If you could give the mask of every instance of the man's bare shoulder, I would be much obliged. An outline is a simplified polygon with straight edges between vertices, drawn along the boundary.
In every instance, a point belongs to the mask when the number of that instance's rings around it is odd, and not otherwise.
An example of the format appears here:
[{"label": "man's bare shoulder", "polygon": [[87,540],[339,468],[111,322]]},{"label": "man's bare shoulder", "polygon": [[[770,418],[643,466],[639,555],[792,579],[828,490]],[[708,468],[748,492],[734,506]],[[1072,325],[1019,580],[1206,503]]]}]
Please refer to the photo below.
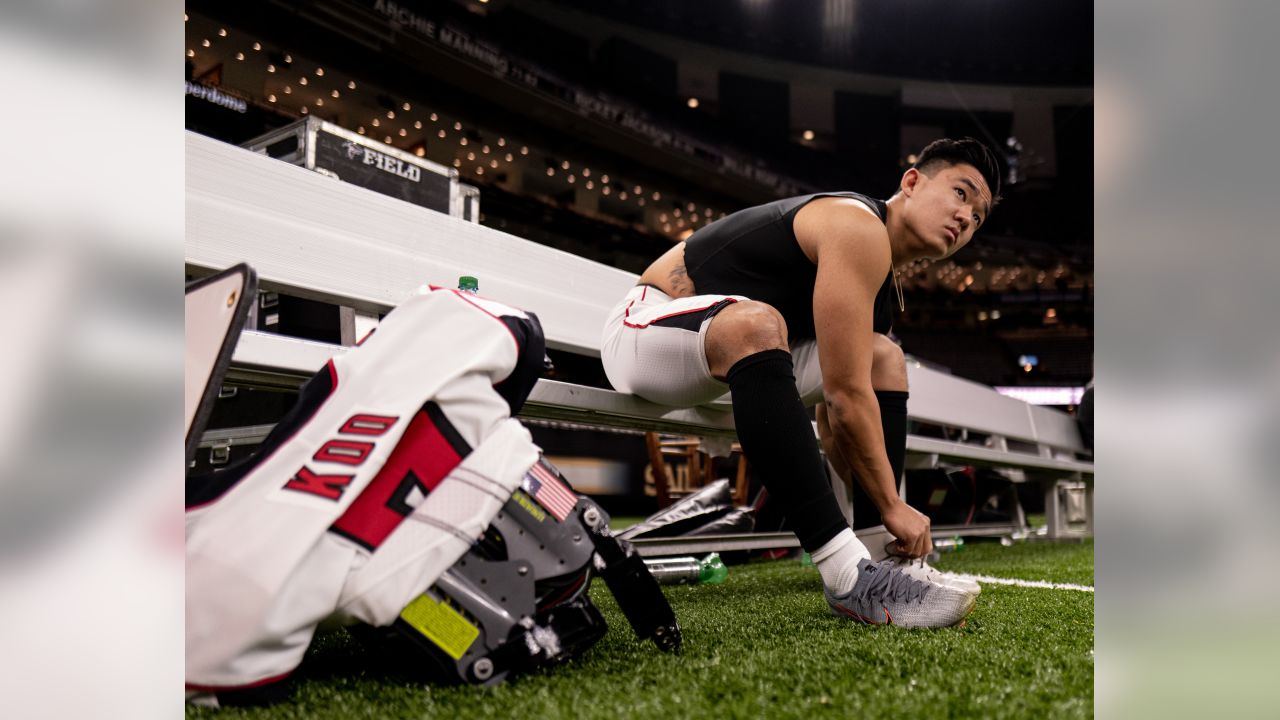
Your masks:
[{"label": "man's bare shoulder", "polygon": [[877,267],[883,265],[886,272],[890,257],[888,234],[884,224],[877,215],[861,202],[852,198],[838,197],[818,198],[805,205],[795,216],[793,227],[797,241],[811,261],[820,264],[824,256],[834,256],[863,265],[869,263]]}]

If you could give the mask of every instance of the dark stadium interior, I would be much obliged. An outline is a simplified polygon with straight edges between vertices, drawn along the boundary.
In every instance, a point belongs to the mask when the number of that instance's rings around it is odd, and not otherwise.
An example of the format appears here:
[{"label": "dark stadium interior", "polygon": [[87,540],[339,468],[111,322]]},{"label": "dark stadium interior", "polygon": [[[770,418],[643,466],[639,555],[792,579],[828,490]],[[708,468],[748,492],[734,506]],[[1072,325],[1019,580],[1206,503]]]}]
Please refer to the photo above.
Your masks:
[{"label": "dark stadium interior", "polygon": [[242,112],[187,93],[187,128],[237,145],[310,114],[459,170],[463,181],[480,189],[481,224],[635,273],[685,234],[730,211],[779,197],[828,189],[850,189],[888,197],[913,154],[933,137],[971,135],[991,144],[1009,163],[1003,202],[969,247],[945,262],[916,264],[902,275],[907,307],[894,329],[908,354],[989,385],[1083,386],[1093,375],[1093,195],[1092,10],[1088,4],[1055,0],[1037,3],[991,0],[982,3],[719,0],[698,3],[542,0],[525,2],[335,0],[235,3],[189,0],[186,38],[187,80],[244,101]]}]

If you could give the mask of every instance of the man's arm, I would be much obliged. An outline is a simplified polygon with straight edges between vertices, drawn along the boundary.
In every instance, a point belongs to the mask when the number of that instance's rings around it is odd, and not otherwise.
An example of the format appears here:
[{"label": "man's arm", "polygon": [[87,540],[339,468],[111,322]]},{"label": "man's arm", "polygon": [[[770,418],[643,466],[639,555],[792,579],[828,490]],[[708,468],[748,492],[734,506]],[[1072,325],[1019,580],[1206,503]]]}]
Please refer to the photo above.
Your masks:
[{"label": "man's arm", "polygon": [[832,198],[813,201],[798,213],[794,225],[797,238],[818,266],[814,297],[814,314],[827,417],[835,446],[881,514],[889,531],[898,539],[899,551],[914,557],[925,555],[932,550],[928,518],[907,505],[898,495],[896,480],[886,455],[879,409],[871,381],[874,298],[891,264],[888,236],[882,223],[851,199]]}]

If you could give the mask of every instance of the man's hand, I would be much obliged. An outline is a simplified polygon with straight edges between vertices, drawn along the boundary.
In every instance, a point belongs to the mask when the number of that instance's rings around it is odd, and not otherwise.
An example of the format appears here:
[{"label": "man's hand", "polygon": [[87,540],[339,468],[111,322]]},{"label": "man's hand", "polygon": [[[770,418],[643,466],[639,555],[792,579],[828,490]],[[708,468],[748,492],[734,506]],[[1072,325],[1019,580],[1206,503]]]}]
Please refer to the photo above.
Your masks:
[{"label": "man's hand", "polygon": [[930,528],[930,519],[903,501],[899,501],[881,511],[884,523],[889,532],[897,539],[895,543],[896,553],[915,558],[929,554],[933,550]]}]

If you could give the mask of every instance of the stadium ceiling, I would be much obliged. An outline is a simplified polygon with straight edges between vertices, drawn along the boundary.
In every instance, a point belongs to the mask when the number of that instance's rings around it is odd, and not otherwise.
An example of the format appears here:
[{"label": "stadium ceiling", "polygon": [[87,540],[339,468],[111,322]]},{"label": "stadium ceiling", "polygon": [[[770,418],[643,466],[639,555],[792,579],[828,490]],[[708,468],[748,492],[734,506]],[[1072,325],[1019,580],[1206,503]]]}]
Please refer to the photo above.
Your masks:
[{"label": "stadium ceiling", "polygon": [[[561,7],[701,43],[784,60],[854,72],[969,83],[1074,86],[1091,86],[1093,71],[1093,3],[1076,0],[963,0],[957,3],[940,0],[740,0],[649,0],[641,3],[624,0],[540,0]],[[484,3],[495,10],[508,3],[495,0]],[[474,4],[474,0],[458,0],[464,4]]]}]

